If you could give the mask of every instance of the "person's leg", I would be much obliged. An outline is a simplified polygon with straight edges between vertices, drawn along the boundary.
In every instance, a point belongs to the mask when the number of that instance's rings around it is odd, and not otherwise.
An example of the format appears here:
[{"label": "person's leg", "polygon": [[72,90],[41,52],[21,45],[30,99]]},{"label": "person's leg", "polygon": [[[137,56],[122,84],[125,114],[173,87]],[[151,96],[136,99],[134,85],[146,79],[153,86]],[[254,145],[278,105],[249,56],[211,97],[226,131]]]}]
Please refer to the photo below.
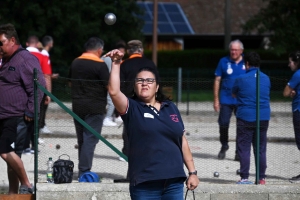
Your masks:
[{"label": "person's leg", "polygon": [[[265,174],[267,166],[266,150],[267,144],[267,133],[269,122],[270,121],[260,121],[260,130],[259,152],[259,179],[265,179]],[[257,167],[256,162],[256,146],[257,134],[255,130],[256,135],[255,133],[253,136],[253,150],[255,158],[255,164]]]},{"label": "person's leg", "polygon": [[109,94],[107,94],[107,109],[106,118],[111,118],[113,116],[114,110],[115,108],[111,98]]},{"label": "person's leg", "polygon": [[237,140],[238,152],[240,159],[240,175],[241,179],[248,179],[249,175],[250,163],[251,150],[251,146],[253,135],[253,128],[254,130],[256,129],[252,127],[252,124],[243,120],[239,119],[237,119]]},{"label": "person's leg", "polygon": [[[79,160],[81,152],[81,150],[83,142],[83,127],[84,129],[83,125],[82,125],[75,119],[74,118],[74,122],[76,133],[77,138],[78,152],[78,160]],[[82,119],[85,117],[81,115],[80,115],[77,113],[78,116]],[[80,178],[80,174],[78,174],[78,178]]]},{"label": "person's leg", "polygon": [[183,199],[183,184],[184,180],[181,178],[172,178],[174,179],[170,179],[166,180],[164,191],[162,195],[162,196],[161,200],[174,200],[174,199],[178,200]]},{"label": "person's leg", "polygon": [[229,148],[228,141],[228,135],[230,119],[232,114],[233,110],[232,106],[222,104],[221,106],[218,120],[220,137],[221,149],[218,155],[219,160],[220,159],[224,159],[226,156],[226,152]]},{"label": "person's leg", "polygon": [[[23,141],[25,141],[26,134],[27,132],[26,128],[20,128],[19,124],[21,118],[13,118],[7,119],[1,121],[1,130],[0,147],[1,145],[0,151],[1,157],[7,164],[7,169],[9,181],[9,193],[18,193],[17,189],[20,180],[21,185],[31,188],[32,187],[27,176],[23,163],[20,157],[20,153],[24,147],[24,143],[19,143],[21,142],[17,140],[21,138],[21,136],[18,136],[18,131],[22,130],[23,137]],[[15,153],[18,152],[18,155]]]},{"label": "person's leg", "polygon": [[[300,149],[300,113],[297,109],[297,111],[293,112],[293,123],[295,138],[296,144],[299,151]],[[290,179],[288,179],[292,182],[299,182],[300,180],[300,174],[296,176],[295,176]]]},{"label": "person's leg", "polygon": [[[99,138],[85,128],[84,127],[83,136],[83,141],[80,154],[79,161],[79,173],[81,174],[87,171],[90,171],[92,167],[93,158],[94,156],[94,152],[96,145],[99,141]],[[86,115],[84,121],[92,127],[97,133],[101,134],[102,125],[103,121],[105,115],[97,114],[95,114],[91,115]]]},{"label": "person's leg", "polygon": [[130,195],[132,200],[162,200],[162,195],[164,188],[164,187],[166,180],[156,180],[154,181],[150,181],[144,182],[134,186],[132,185],[130,185]]},{"label": "person's leg", "polygon": [[[18,119],[17,134],[17,136],[15,148],[15,152],[21,159],[22,152],[26,144],[25,143],[28,138],[27,124],[24,120],[22,116],[21,118]],[[7,169],[9,184],[9,194],[14,194],[18,193],[19,185],[19,179],[17,175],[9,165],[7,165]]]},{"label": "person's leg", "polygon": [[293,123],[295,138],[296,144],[299,151],[300,149],[300,113],[297,109],[297,111],[293,112]]},{"label": "person's leg", "polygon": [[35,145],[34,136],[35,138],[34,131],[34,123],[33,121],[27,124],[27,131],[30,136],[31,149],[35,149]]},{"label": "person's leg", "polygon": [[45,103],[46,97],[48,95],[44,94],[43,98],[40,105],[39,121],[38,122],[39,129],[43,128],[45,125],[45,119],[46,111],[47,107],[45,107]]}]

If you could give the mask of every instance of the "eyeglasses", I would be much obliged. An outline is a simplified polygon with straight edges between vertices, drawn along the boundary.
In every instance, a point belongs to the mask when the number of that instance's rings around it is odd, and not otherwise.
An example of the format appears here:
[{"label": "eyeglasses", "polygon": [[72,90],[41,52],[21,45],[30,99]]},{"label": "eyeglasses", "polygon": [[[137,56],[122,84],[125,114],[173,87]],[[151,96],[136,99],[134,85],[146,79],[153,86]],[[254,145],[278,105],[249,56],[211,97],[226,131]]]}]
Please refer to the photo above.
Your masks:
[{"label": "eyeglasses", "polygon": [[143,84],[145,82],[148,84],[153,84],[151,83],[155,82],[155,78],[145,78],[147,79],[139,78],[135,78],[135,83],[139,84]]}]

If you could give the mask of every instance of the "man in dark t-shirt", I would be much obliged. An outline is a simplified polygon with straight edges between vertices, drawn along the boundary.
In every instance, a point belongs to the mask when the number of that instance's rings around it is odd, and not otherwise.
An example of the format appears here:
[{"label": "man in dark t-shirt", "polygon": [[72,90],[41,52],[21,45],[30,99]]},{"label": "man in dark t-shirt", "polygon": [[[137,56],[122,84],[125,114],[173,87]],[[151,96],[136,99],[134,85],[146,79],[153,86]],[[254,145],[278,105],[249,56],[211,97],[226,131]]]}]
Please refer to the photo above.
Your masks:
[{"label": "man in dark t-shirt", "polygon": [[[100,39],[96,37],[92,37],[84,45],[86,52],[72,62],[69,77],[71,82],[72,100],[72,108],[74,113],[76,114],[101,135],[101,132],[103,121],[106,112],[107,96],[107,84],[109,77],[109,71],[104,61],[100,59],[103,50],[104,42]],[[77,137],[78,146],[79,166],[78,164],[79,171],[78,175],[79,179],[83,173],[91,170],[95,147],[99,140],[94,134],[84,128],[78,121],[74,119]]]},{"label": "man in dark t-shirt", "polygon": [[[120,72],[121,90],[127,97],[131,97],[133,94],[133,83],[136,75],[140,68],[146,67],[155,68],[156,68],[156,66],[153,61],[150,60],[143,56],[143,45],[141,41],[137,40],[132,40],[127,43],[127,52],[129,56],[129,58],[123,61],[120,66]],[[123,146],[122,151],[127,157],[129,151],[128,146],[129,146],[126,127],[124,125],[123,128],[122,136],[123,140]]]}]

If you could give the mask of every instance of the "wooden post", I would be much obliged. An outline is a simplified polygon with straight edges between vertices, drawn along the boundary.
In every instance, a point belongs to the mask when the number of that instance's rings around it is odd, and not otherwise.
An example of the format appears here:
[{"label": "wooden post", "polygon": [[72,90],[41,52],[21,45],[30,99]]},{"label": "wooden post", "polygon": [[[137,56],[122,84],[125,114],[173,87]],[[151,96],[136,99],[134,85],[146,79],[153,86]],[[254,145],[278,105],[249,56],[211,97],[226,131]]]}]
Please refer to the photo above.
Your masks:
[{"label": "wooden post", "polygon": [[156,66],[157,64],[157,26],[158,6],[157,4],[158,0],[154,0],[153,3],[153,26],[152,43],[152,60],[155,64]]}]

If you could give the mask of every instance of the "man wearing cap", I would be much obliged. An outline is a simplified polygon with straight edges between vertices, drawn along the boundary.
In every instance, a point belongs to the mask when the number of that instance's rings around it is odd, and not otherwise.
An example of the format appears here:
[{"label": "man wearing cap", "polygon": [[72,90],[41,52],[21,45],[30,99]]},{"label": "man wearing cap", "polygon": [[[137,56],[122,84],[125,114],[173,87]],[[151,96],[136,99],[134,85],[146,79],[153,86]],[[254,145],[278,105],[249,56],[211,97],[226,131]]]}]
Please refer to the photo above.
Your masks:
[{"label": "man wearing cap", "polygon": [[[123,61],[120,66],[121,91],[127,96],[132,96],[133,92],[133,82],[137,73],[140,68],[145,67],[155,68],[156,70],[156,66],[153,61],[143,56],[143,51],[144,51],[142,42],[139,40],[132,40],[127,43],[127,52],[129,56],[129,58]],[[128,155],[128,141],[126,127],[123,126],[123,131],[122,135],[123,141],[123,146],[122,151],[127,157]]]}]

